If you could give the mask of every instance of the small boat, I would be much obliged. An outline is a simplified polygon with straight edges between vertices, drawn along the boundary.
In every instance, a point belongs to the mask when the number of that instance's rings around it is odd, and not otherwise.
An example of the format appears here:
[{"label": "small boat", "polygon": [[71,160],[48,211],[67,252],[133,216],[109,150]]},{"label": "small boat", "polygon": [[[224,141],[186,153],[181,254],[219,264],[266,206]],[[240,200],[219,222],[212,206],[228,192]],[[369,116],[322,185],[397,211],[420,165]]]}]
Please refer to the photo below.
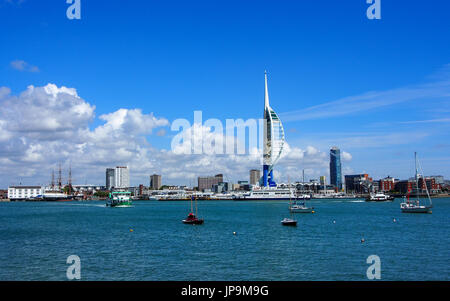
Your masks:
[{"label": "small boat", "polygon": [[282,225],[287,226],[297,226],[297,220],[296,220],[289,218],[284,218],[281,222]]},{"label": "small boat", "polygon": [[382,202],[393,201],[394,199],[394,198],[388,195],[386,195],[382,193],[378,193],[376,194],[371,194],[366,200],[366,202]]},{"label": "small boat", "polygon": [[193,224],[197,225],[205,223],[203,219],[198,219],[193,212],[189,213],[188,217],[182,221],[185,224]]},{"label": "small boat", "polygon": [[295,213],[314,213],[314,208],[312,207],[307,207],[305,204],[305,202],[297,203],[298,202],[293,202],[290,206],[289,208],[290,212]]},{"label": "small boat", "polygon": [[109,199],[107,203],[106,204],[107,207],[111,207],[111,208],[115,207],[119,208],[128,207],[132,207],[131,192],[127,191],[114,191],[109,194]]},{"label": "small boat", "polygon": [[187,218],[181,221],[185,224],[200,225],[204,223],[204,219],[199,219],[197,216],[198,210],[196,197],[195,200],[195,208],[196,214],[193,213],[193,206],[194,196],[192,196],[191,199],[191,212],[189,213]]},{"label": "small boat", "polygon": [[417,153],[415,153],[415,177],[416,191],[417,199],[414,201],[410,201],[410,190],[408,190],[407,196],[403,199],[406,199],[400,205],[400,206],[402,213],[432,213],[432,207],[433,207],[430,195],[429,194],[427,185],[425,184],[426,193],[428,198],[429,204],[428,206],[420,204],[418,182],[418,170],[417,165],[418,162],[417,157]]},{"label": "small boat", "polygon": [[[290,212],[291,217],[289,218],[284,218],[281,222],[282,225],[287,226],[297,226],[297,220],[293,219],[292,216],[292,209]],[[291,191],[290,180],[289,181],[289,195],[291,195]],[[290,197],[289,204],[289,208],[291,209],[292,204],[291,202],[291,198]],[[289,177],[288,178],[289,180]]]}]

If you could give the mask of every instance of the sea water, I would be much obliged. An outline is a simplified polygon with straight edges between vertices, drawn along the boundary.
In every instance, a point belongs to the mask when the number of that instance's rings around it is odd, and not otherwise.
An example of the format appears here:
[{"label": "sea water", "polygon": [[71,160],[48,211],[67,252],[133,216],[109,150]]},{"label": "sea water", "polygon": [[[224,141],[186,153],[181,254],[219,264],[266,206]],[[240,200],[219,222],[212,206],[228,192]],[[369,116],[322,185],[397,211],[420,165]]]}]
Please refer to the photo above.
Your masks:
[{"label": "sea water", "polygon": [[369,203],[359,200],[312,200],[307,204],[315,207],[315,214],[294,214],[299,223],[297,227],[282,226],[280,222],[285,217],[290,217],[287,201],[254,201],[250,202],[212,201],[198,202],[199,217],[206,219],[203,225],[186,225],[181,222],[189,212],[191,202],[179,201],[168,202],[148,201],[135,201],[132,208],[108,208],[101,202],[23,202],[0,203],[0,280],[67,280],[66,273],[69,265],[66,261],[71,254],[80,257],[81,280],[269,280],[303,281],[308,280],[367,280],[366,272],[370,265],[366,261],[371,254],[380,257],[381,280],[450,280],[450,198],[433,199],[433,214],[405,214],[400,212],[400,200],[384,203]]}]

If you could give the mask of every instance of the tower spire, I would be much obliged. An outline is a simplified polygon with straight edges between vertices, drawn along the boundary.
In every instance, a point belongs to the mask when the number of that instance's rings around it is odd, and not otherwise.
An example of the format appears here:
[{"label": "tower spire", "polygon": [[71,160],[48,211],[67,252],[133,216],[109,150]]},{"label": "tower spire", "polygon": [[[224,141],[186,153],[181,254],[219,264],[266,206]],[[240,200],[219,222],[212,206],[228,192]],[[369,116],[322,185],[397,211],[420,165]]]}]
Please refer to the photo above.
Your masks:
[{"label": "tower spire", "polygon": [[265,108],[266,110],[269,106],[269,100],[268,85],[267,72],[265,69]]}]

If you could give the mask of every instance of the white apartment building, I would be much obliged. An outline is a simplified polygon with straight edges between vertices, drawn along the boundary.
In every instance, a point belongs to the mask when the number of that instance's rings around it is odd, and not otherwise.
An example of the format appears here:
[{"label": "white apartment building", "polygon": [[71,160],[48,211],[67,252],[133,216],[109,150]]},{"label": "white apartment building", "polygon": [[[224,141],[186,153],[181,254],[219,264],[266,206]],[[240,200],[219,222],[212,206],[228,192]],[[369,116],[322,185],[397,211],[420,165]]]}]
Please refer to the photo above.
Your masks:
[{"label": "white apartment building", "polygon": [[12,187],[8,187],[8,197],[11,201],[16,200],[26,200],[30,199],[35,198],[44,194],[44,187],[38,186],[10,186]]},{"label": "white apartment building", "polygon": [[129,175],[129,171],[128,167],[121,167],[119,166],[115,168],[114,177],[114,187],[117,188],[127,188],[130,186]]}]

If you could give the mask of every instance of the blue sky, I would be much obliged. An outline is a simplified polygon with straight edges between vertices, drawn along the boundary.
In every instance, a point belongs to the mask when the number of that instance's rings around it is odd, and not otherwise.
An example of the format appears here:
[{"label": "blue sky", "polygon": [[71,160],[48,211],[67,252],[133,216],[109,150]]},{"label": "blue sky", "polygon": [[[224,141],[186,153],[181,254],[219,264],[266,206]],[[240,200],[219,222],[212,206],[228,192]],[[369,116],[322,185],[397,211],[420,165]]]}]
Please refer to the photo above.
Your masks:
[{"label": "blue sky", "polygon": [[[43,87],[49,84],[76,89],[77,95],[96,108],[87,125],[92,132],[106,122],[100,116],[124,109],[141,109],[143,114],[153,113],[156,118],[167,120],[166,135],[155,135],[157,129],[145,134],[146,141],[154,149],[169,149],[172,134],[168,125],[177,118],[193,119],[193,110],[202,110],[205,118],[260,118],[262,114],[264,69],[268,70],[271,105],[283,119],[288,145],[304,150],[311,146],[318,151],[321,163],[293,161],[286,168],[298,174],[306,166],[310,178],[326,173],[326,157],[330,146],[337,145],[351,156],[344,163],[344,174],[365,172],[377,178],[389,175],[405,179],[413,174],[413,152],[418,151],[426,174],[440,174],[450,179],[450,87],[450,25],[448,1],[381,1],[382,20],[367,20],[365,0],[339,1],[164,1],[81,1],[81,20],[67,20],[65,1],[0,0],[0,26],[2,30],[0,53],[0,86],[9,88],[8,97],[20,95],[28,86]],[[34,145],[44,145],[48,138],[27,136],[28,142],[7,143],[0,156],[9,161],[0,170],[1,187],[19,182],[30,183],[38,178],[44,183],[49,176],[48,169],[59,161],[70,162],[78,168],[79,182],[103,183],[103,168],[108,164],[128,162],[106,162],[97,159],[89,163],[101,171],[83,172],[84,167],[68,154],[61,156],[11,159],[9,151],[19,143],[24,153]],[[133,175],[132,184],[147,183],[146,174],[165,171],[149,163],[148,171],[142,170]],[[183,178],[166,177],[168,183],[183,183]],[[4,114],[5,122],[19,117]],[[198,173],[214,172],[206,169]],[[249,176],[243,170],[241,177]]]}]

